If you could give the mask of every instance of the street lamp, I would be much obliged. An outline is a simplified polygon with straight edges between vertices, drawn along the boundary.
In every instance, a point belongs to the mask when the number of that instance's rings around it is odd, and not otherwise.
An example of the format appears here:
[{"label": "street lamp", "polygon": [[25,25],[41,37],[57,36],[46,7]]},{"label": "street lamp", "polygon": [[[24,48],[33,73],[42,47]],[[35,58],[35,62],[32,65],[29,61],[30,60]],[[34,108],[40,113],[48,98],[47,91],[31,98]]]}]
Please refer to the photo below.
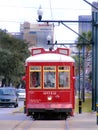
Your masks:
[{"label": "street lamp", "polygon": [[47,37],[48,46],[50,44],[51,40],[51,36],[49,34]]},{"label": "street lamp", "polygon": [[51,45],[49,48],[50,51],[52,51],[54,45],[55,44],[51,43],[52,38],[51,35],[48,35],[47,38],[48,45]]},{"label": "street lamp", "polygon": [[43,11],[41,5],[40,5],[38,10],[37,11],[39,21],[43,20],[42,19]]}]

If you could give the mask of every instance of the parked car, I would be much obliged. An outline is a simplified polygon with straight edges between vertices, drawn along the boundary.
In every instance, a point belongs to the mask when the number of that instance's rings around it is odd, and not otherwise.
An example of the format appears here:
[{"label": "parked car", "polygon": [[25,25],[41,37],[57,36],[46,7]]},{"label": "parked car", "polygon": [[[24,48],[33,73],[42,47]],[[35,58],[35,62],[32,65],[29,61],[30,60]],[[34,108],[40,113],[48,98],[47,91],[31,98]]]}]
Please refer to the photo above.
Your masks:
[{"label": "parked car", "polygon": [[20,88],[18,89],[17,90],[17,94],[19,99],[25,99],[26,95],[25,89]]},{"label": "parked car", "polygon": [[17,93],[15,88],[11,87],[3,87],[1,88],[0,89],[0,106],[11,106],[18,107],[18,98]]}]

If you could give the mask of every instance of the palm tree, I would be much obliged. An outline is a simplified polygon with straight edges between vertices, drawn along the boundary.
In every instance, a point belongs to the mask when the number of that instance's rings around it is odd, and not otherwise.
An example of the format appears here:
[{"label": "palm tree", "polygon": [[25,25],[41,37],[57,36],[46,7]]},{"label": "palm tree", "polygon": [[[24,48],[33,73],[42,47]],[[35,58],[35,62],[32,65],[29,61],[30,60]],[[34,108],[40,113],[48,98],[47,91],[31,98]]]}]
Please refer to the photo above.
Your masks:
[{"label": "palm tree", "polygon": [[[92,39],[92,32],[90,31],[86,32],[84,32],[81,34],[82,35],[78,37],[76,41],[77,41],[77,48],[83,51],[83,61],[84,59],[86,60],[82,62],[84,63],[82,64],[86,64],[81,66],[85,66],[81,69],[83,69],[83,71],[89,70],[89,68],[88,70],[89,66],[91,68],[90,65],[91,64],[86,61],[89,59],[91,60],[92,59],[88,57],[91,57],[89,52],[91,51],[92,47],[91,43]],[[91,75],[90,77],[91,73],[91,69],[89,73],[89,71],[88,72],[88,80],[91,80]],[[85,74],[87,73],[83,72],[85,76]]]},{"label": "palm tree", "polygon": [[[78,37],[76,41],[77,41],[77,48],[81,50],[83,46],[84,43],[86,50],[87,55],[88,53],[91,49],[91,43],[90,45],[92,38],[92,32],[90,31],[86,32],[84,32],[81,34],[82,35]],[[81,43],[81,44],[80,45],[80,43]],[[82,45],[82,43],[83,43],[83,44]]]}]

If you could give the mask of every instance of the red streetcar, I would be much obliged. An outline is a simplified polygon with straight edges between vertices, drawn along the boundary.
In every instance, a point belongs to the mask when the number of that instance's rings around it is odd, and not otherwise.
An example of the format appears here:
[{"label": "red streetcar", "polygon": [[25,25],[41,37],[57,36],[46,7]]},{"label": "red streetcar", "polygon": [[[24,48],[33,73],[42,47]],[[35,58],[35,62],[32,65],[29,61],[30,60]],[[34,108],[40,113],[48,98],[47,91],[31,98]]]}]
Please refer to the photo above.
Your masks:
[{"label": "red streetcar", "polygon": [[55,50],[45,50],[42,48],[33,48],[32,47],[31,52],[32,55],[26,59],[25,63],[26,69],[25,82],[26,80],[26,97],[25,106],[26,114],[29,116],[33,116],[33,118],[38,119],[44,116],[48,117],[52,117],[52,119],[57,118],[61,119],[65,119],[69,116],[72,116],[73,114],[75,103],[75,93],[74,82],[75,78],[74,71],[74,60],[73,58],[69,56],[69,49],[62,48],[58,48]]}]

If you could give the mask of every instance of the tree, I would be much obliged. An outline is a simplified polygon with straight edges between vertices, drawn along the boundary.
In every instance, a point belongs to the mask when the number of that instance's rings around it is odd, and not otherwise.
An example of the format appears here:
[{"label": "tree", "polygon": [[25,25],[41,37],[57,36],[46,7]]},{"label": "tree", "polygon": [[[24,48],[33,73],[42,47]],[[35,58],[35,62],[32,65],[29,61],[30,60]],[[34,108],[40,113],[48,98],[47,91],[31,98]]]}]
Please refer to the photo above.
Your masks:
[{"label": "tree", "polygon": [[[85,61],[88,57],[89,51],[91,51],[92,47],[91,43],[92,41],[92,32],[90,31],[86,32],[83,32],[80,37],[78,37],[76,41],[77,41],[77,48],[81,50],[84,48],[85,48]],[[91,76],[88,77],[91,78]],[[78,44],[81,43],[83,44]],[[81,38],[81,36],[82,36],[82,37]],[[83,37],[84,37],[84,38],[83,39]],[[87,40],[86,41],[86,39],[87,39]],[[88,43],[88,41],[89,41],[89,42]],[[90,80],[91,80],[91,79],[90,78]]]},{"label": "tree", "polygon": [[28,57],[29,53],[28,47],[28,43],[23,40],[16,39],[16,38],[10,35],[4,31],[2,30],[0,30],[0,76],[4,77],[3,78],[3,82],[5,85],[9,85],[11,83],[15,84],[19,82],[21,78],[21,76],[25,73],[24,68],[25,70],[24,65],[25,59]]},{"label": "tree", "polygon": [[[86,48],[86,52],[87,52],[91,50],[91,44],[90,44],[92,40],[92,32],[90,31],[86,32],[84,32],[81,34],[82,35],[78,37],[76,41],[77,41],[77,47],[78,49],[82,49],[84,43]],[[87,41],[88,39],[89,42],[87,44]],[[83,44],[78,44],[81,43]],[[86,41],[85,39],[86,39],[87,39]],[[82,37],[81,38],[81,36],[82,36]],[[84,38],[83,39],[83,37],[84,37]]]},{"label": "tree", "polygon": [[[78,54],[73,56],[72,56],[75,60],[75,75],[78,75],[79,65],[79,55]],[[80,56],[80,66],[82,64],[83,60],[82,56],[81,58]],[[82,69],[82,66],[79,68]]]}]

